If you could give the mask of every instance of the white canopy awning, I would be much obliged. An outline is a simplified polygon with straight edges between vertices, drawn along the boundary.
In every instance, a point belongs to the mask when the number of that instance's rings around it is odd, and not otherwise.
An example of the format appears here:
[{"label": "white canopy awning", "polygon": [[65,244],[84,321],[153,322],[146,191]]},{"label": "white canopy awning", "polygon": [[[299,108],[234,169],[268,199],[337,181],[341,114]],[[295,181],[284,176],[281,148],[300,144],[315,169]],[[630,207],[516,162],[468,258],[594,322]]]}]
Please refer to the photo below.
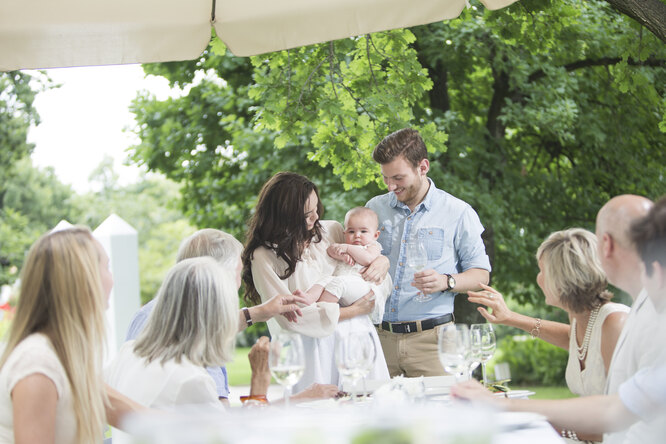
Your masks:
[{"label": "white canopy awning", "polygon": [[[414,26],[457,17],[466,4],[464,0],[157,0],[0,0],[0,70],[7,71],[17,69],[160,62],[194,59],[202,53],[211,38],[211,27],[214,26],[218,35],[235,55],[248,56],[379,31]],[[490,9],[502,8],[517,0],[480,0]]]}]

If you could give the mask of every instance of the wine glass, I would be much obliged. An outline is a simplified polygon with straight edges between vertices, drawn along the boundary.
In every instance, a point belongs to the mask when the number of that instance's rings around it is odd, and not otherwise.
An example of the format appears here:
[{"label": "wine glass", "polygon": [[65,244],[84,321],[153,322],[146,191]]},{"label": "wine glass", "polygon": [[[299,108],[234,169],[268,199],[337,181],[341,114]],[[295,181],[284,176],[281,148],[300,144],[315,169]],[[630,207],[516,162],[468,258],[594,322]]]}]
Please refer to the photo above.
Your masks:
[{"label": "wine glass", "polygon": [[351,332],[345,335],[337,335],[336,339],[335,356],[335,361],[339,372],[343,378],[349,378],[352,383],[352,399],[356,402],[356,387],[359,379],[363,378],[363,391],[366,392],[365,382],[365,378],[373,368],[377,354],[374,338],[370,332]]},{"label": "wine glass", "polygon": [[[424,269],[428,261],[427,250],[424,241],[415,236],[413,240],[407,244],[406,258],[408,267],[414,270],[414,272],[419,272]],[[431,296],[419,291],[414,298],[414,301],[421,302],[426,302],[432,300]]]},{"label": "wine glass", "polygon": [[438,355],[443,367],[446,372],[455,374],[456,382],[460,382],[464,374],[468,369],[468,361],[470,357],[471,350],[470,339],[470,332],[468,326],[464,324],[448,324],[441,329],[438,339]]},{"label": "wine glass", "polygon": [[472,330],[470,327],[470,352],[468,361],[468,365],[469,379],[471,380],[473,377],[473,372],[481,363],[482,356],[481,337],[479,330]]},{"label": "wine glass", "polygon": [[269,359],[268,363],[270,371],[276,382],[283,386],[284,390],[285,409],[289,407],[289,397],[291,393],[291,389],[301,378],[304,372],[305,364],[305,355],[302,340],[299,334],[286,331],[282,331],[271,338],[269,349]]},{"label": "wine glass", "polygon": [[482,324],[472,324],[470,329],[473,344],[476,343],[475,347],[478,349],[478,353],[482,367],[483,386],[487,385],[486,364],[492,357],[496,349],[496,337],[492,325],[487,323]]}]

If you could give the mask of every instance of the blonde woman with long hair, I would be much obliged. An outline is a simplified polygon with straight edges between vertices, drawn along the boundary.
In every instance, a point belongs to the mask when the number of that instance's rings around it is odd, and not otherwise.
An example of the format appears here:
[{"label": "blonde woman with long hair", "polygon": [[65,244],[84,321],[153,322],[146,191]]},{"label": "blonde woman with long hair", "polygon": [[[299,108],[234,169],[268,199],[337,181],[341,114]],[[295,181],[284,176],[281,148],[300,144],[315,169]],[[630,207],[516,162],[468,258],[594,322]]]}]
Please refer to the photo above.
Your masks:
[{"label": "blonde woman with long hair", "polygon": [[9,331],[7,343],[0,359],[0,442],[32,443],[37,442],[76,443],[92,443],[102,441],[106,419],[105,406],[108,402],[101,370],[105,336],[103,315],[113,282],[108,266],[108,256],[87,228],[76,227],[43,235],[30,249],[21,274],[21,289],[15,316]]}]

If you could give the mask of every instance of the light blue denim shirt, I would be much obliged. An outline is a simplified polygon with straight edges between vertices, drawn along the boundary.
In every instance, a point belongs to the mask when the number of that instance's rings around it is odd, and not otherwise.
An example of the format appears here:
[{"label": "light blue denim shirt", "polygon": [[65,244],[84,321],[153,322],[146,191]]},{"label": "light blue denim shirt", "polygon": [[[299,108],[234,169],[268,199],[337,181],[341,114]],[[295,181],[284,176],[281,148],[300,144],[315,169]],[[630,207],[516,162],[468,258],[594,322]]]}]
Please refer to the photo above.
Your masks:
[{"label": "light blue denim shirt", "polygon": [[[143,329],[156,303],[156,299],[153,299],[139,309],[132,319],[128,328],[125,340],[127,341],[135,339]],[[222,367],[207,367],[206,369],[214,381],[216,386],[218,397],[228,398],[229,396],[228,379],[226,369],[223,365]]]},{"label": "light blue denim shirt", "polygon": [[411,285],[413,278],[413,271],[406,266],[406,243],[415,236],[425,241],[428,253],[428,262],[425,269],[433,269],[441,274],[457,274],[472,268],[491,270],[490,263],[481,236],[484,229],[477,214],[469,204],[435,187],[430,178],[430,188],[423,201],[415,207],[413,212],[403,203],[399,202],[393,192],[374,197],[365,205],[378,213],[380,234],[378,240],[383,248],[382,253],[390,259],[390,274],[393,280],[393,289],[385,308],[384,321],[400,322],[426,319],[452,313],[455,295],[451,292],[440,292],[431,294],[432,300],[425,302],[412,301],[419,291]]}]

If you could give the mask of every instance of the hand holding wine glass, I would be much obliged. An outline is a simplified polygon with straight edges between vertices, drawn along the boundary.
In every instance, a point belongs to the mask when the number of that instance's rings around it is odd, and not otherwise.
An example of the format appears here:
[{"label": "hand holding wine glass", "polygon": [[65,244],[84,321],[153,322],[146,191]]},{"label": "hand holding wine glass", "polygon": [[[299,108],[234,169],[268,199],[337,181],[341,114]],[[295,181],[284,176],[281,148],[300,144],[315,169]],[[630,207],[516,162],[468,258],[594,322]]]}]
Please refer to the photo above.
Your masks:
[{"label": "hand holding wine glass", "polygon": [[269,350],[269,366],[271,373],[276,381],[283,386],[284,390],[285,407],[288,407],[291,389],[301,378],[304,372],[305,362],[305,357],[303,345],[300,335],[286,331],[282,331],[272,337]]},{"label": "hand holding wine glass", "polygon": [[[415,236],[407,245],[406,258],[408,267],[416,272],[420,272],[426,267],[428,260],[427,250],[424,241]],[[432,300],[431,296],[419,291],[414,299],[416,302],[426,302]]]},{"label": "hand holding wine glass", "polygon": [[470,334],[468,326],[464,324],[450,324],[444,326],[441,330],[438,339],[438,355],[443,367],[446,372],[454,374],[457,382],[461,381],[464,374],[468,369],[468,361],[471,353]]},{"label": "hand holding wine glass", "polygon": [[487,323],[482,324],[471,324],[471,335],[473,347],[477,349],[482,367],[483,384],[487,386],[486,364],[492,357],[496,349],[496,337],[492,325]]}]

